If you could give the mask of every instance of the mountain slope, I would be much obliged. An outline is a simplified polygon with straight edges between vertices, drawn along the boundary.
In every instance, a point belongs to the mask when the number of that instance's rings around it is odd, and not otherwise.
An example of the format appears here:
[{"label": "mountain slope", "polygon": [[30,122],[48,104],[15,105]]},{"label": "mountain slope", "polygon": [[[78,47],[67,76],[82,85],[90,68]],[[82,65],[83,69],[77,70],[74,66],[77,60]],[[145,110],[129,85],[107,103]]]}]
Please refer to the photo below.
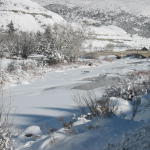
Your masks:
[{"label": "mountain slope", "polygon": [[69,22],[73,22],[86,25],[91,29],[96,30],[95,34],[96,38],[92,39],[92,41],[88,42],[86,49],[91,50],[89,49],[95,50],[108,49],[108,45],[112,49],[118,50],[133,49],[137,48],[138,49],[145,47],[150,48],[150,1],[148,0],[119,0],[33,0],[38,2],[46,8],[58,14],[62,17]]},{"label": "mountain slope", "polygon": [[7,0],[0,0],[0,28],[2,29],[6,29],[8,24],[12,21],[10,20],[12,20],[16,29],[23,31],[33,32],[42,31],[47,25],[51,25],[55,23],[61,23],[61,24],[65,22],[63,18],[59,16],[59,15],[47,10],[38,4],[29,0]]},{"label": "mountain slope", "polygon": [[85,9],[90,9],[88,10],[96,9],[106,11],[118,11],[122,10],[128,12],[133,13],[137,15],[143,15],[150,16],[150,1],[148,0],[129,0],[33,0],[43,4],[41,5],[56,4],[61,4],[74,7],[74,6],[81,7]]},{"label": "mountain slope", "polygon": [[138,34],[140,36],[146,37],[146,38],[150,37],[150,1],[148,0],[131,0],[133,1],[127,0],[74,0],[49,0],[51,1],[45,0],[33,0],[40,3],[46,7],[48,9],[55,12],[62,16],[68,21],[73,22],[71,21],[83,23],[89,25],[95,26],[108,25],[115,25],[123,29],[128,33],[132,35],[134,34]]}]

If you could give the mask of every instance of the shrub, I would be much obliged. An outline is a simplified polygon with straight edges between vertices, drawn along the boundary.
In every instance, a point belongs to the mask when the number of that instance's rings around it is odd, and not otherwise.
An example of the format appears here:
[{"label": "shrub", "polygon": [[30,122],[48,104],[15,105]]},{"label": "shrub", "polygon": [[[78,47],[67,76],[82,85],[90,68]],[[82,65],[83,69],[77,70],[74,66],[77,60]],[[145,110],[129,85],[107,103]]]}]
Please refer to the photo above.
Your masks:
[{"label": "shrub", "polygon": [[5,84],[8,80],[8,78],[5,71],[0,70],[0,85],[1,85]]},{"label": "shrub", "polygon": [[51,52],[51,53],[48,57],[47,55],[47,59],[46,62],[50,65],[56,64],[62,62],[63,58],[63,56],[61,56],[61,54],[55,51]]},{"label": "shrub", "polygon": [[25,71],[26,72],[32,70],[32,71],[36,69],[37,68],[39,64],[35,61],[31,60],[32,61],[27,60],[29,61],[21,60],[23,61],[14,61],[16,60],[12,61],[8,64],[7,69],[6,69],[8,73],[16,73],[16,71],[20,72],[21,71]]},{"label": "shrub", "polygon": [[110,43],[106,45],[104,49],[107,50],[114,50],[115,45],[111,43]]},{"label": "shrub", "polygon": [[10,150],[12,145],[11,132],[11,122],[9,117],[10,111],[10,104],[7,104],[7,106],[4,102],[3,94],[1,92],[0,101],[0,149],[3,150]]},{"label": "shrub", "polygon": [[79,96],[79,95],[74,97],[74,100],[75,102],[78,106],[82,114],[88,115],[87,117],[91,118],[94,117],[107,117],[112,115],[113,113],[113,109],[114,108],[110,107],[110,99],[105,97],[100,98],[98,99],[95,94],[91,92],[87,92],[87,95],[85,96]]},{"label": "shrub", "polygon": [[[96,98],[95,94],[88,91],[86,96],[79,96],[74,97],[74,100],[77,104],[82,114],[86,114],[87,115],[90,111],[90,117],[96,117],[94,116],[102,117],[106,117],[110,116],[119,110],[120,109],[116,107],[122,107],[119,105],[116,104],[118,103],[113,103],[112,99],[110,98],[114,98],[118,101],[119,100],[120,98],[121,102],[121,105],[124,104],[124,101],[130,101],[129,103],[131,106],[131,119],[132,121],[135,117],[138,111],[139,106],[141,103],[141,97],[146,94],[149,93],[150,93],[150,78],[148,74],[148,78],[144,77],[142,80],[140,76],[136,77],[128,77],[128,79],[124,80],[120,80],[120,82],[117,86],[113,86],[105,90],[105,91],[102,97],[100,98]],[[119,99],[118,100],[116,99],[119,98]]]},{"label": "shrub", "polygon": [[7,72],[10,73],[12,73],[16,71],[18,68],[19,70],[19,65],[15,62],[17,61],[12,61],[8,64],[7,68]]},{"label": "shrub", "polygon": [[41,54],[47,57],[49,65],[50,64],[52,64],[61,62],[62,56],[60,59],[59,55],[63,56],[63,59],[65,59],[69,62],[71,62],[76,61],[76,60],[79,56],[80,50],[83,42],[88,34],[87,33],[83,28],[73,28],[72,26],[68,25],[64,26],[58,25],[54,25],[54,26],[46,28],[44,33],[42,33],[38,32],[37,34],[21,32],[18,31],[14,33],[15,32],[11,33],[14,35],[10,36],[9,34],[4,35],[6,36],[1,36],[0,41],[0,45],[1,49],[0,53],[0,57],[4,57],[8,56],[11,58],[14,56],[21,57],[25,59],[28,58],[29,55],[34,54]]},{"label": "shrub", "polygon": [[141,81],[134,77],[123,80],[121,80],[119,84],[117,86],[113,86],[107,89],[106,90],[104,96],[111,97],[118,97],[126,100],[133,101],[134,99],[139,97],[149,92],[150,90],[150,79],[145,79],[143,82],[141,79]]},{"label": "shrub", "polygon": [[38,65],[39,64],[35,61],[31,61],[27,60],[29,61],[22,61],[19,63],[18,64],[20,67],[20,69],[26,72],[30,70],[32,70],[32,71],[36,69]]}]

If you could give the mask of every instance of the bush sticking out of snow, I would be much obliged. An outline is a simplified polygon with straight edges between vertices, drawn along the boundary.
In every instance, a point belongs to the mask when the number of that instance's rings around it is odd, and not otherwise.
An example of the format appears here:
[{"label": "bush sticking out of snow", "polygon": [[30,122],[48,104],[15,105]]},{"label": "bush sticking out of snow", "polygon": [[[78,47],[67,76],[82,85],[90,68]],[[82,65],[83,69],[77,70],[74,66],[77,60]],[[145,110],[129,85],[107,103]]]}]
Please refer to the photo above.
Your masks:
[{"label": "bush sticking out of snow", "polygon": [[32,78],[34,78],[38,76],[40,76],[45,72],[47,71],[47,67],[35,60],[15,60],[11,61],[8,61],[5,67],[2,69],[0,71],[1,76],[0,77],[0,84],[5,84],[3,85],[10,83],[23,83],[24,80],[28,80]]},{"label": "bush sticking out of snow", "polygon": [[[113,113],[113,109],[115,108],[111,107],[110,106],[110,100],[105,98],[104,98],[100,100],[98,100],[98,99],[94,93],[92,92],[87,92],[87,95],[85,96],[78,96],[74,97],[74,100],[75,102],[78,106],[81,112],[81,114],[87,115],[87,117],[87,118],[100,117],[107,117],[112,115]],[[88,115],[86,114],[90,114]]]},{"label": "bush sticking out of snow", "polygon": [[149,139],[150,133],[150,127],[149,125],[145,125],[145,126],[135,131],[135,132],[124,136],[120,142],[121,143],[115,144],[108,144],[107,148],[104,149],[107,150],[149,150],[150,146],[150,137]]},{"label": "bush sticking out of snow", "polygon": [[140,97],[149,92],[150,86],[150,81],[149,77],[147,80],[147,78],[143,79],[139,76],[137,77],[132,77],[131,79],[131,77],[124,80],[121,80],[119,84],[117,86],[113,86],[107,89],[105,92],[104,96],[106,95],[108,97],[116,97],[120,98],[119,97],[126,100],[131,101],[136,100],[134,99]]},{"label": "bush sticking out of snow", "polygon": [[[98,117],[106,117],[110,116],[114,114],[116,115],[124,118],[133,120],[138,112],[140,106],[144,104],[150,105],[149,99],[149,95],[150,94],[146,95],[145,94],[149,93],[150,88],[150,84],[149,74],[147,78],[147,75],[145,78],[141,78],[141,76],[133,77],[130,76],[130,78],[120,80],[120,83],[116,86],[111,87],[105,90],[104,94],[101,98],[97,98],[94,92],[87,92],[87,96],[76,96],[74,99],[78,106],[81,111],[81,113],[87,115],[89,112],[90,114],[89,118]],[[144,97],[142,96],[145,95]]]},{"label": "bush sticking out of snow", "polygon": [[4,101],[6,101],[3,97],[3,92],[0,88],[0,150],[10,150],[12,146],[12,140],[11,127],[12,129],[11,124],[13,122],[11,122],[9,117],[10,113],[10,104],[6,104],[6,102]]},{"label": "bush sticking out of snow", "polygon": [[7,72],[10,73],[15,73],[16,71],[21,69],[21,66],[15,61],[13,61],[9,63],[7,67]]},{"label": "bush sticking out of snow", "polygon": [[0,85],[4,85],[5,83],[9,81],[9,77],[5,71],[0,71]]}]

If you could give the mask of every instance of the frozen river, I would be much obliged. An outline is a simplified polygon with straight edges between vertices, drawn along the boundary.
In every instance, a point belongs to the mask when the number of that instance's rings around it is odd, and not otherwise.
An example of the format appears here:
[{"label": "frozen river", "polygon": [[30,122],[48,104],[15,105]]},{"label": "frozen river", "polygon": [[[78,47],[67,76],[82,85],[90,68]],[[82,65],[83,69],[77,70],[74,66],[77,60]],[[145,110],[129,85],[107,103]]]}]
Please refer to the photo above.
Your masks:
[{"label": "frozen river", "polygon": [[53,127],[58,128],[61,126],[60,117],[66,119],[71,116],[78,111],[76,105],[73,100],[74,95],[78,95],[79,93],[83,93],[90,89],[96,91],[96,93],[101,94],[104,88],[108,87],[113,84],[117,84],[118,80],[118,77],[124,77],[129,72],[140,70],[150,70],[149,62],[146,60],[142,60],[140,61],[144,63],[137,63],[139,60],[133,59],[135,60],[127,59],[121,59],[123,60],[118,60],[111,62],[104,62],[92,67],[69,68],[63,70],[59,69],[54,71],[49,72],[42,78],[37,79],[32,81],[28,84],[24,84],[20,85],[12,86],[7,90],[7,95],[11,96],[11,99],[13,108],[14,124],[20,127],[24,127],[32,125],[36,125]]}]

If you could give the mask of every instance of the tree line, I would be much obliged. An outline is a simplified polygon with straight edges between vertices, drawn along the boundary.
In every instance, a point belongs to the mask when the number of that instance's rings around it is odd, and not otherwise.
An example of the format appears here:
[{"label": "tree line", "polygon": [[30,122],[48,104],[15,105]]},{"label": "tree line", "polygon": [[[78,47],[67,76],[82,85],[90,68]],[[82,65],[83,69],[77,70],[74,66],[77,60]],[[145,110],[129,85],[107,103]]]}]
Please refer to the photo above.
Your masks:
[{"label": "tree line", "polygon": [[7,25],[8,30],[4,33],[0,33],[0,57],[7,57],[11,58],[16,57],[20,57],[24,59],[26,59],[32,54],[37,54],[44,55],[50,64],[53,63],[57,63],[64,60],[71,62],[75,61],[78,57],[83,43],[87,37],[87,30],[82,27],[75,28],[70,25],[66,25],[66,26],[56,24],[52,26],[49,26],[45,28],[44,32],[30,33],[19,31],[16,30],[12,21]]}]

